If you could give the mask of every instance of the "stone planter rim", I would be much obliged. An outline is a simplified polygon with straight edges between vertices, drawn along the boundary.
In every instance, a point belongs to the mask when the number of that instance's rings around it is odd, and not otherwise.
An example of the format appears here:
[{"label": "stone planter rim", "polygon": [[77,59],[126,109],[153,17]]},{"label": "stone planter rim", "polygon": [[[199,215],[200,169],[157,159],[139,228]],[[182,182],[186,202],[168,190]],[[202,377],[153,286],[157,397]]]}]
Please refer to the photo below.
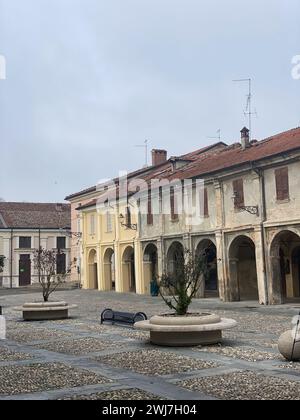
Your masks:
[{"label": "stone planter rim", "polygon": [[152,317],[149,321],[151,325],[166,326],[181,326],[190,325],[194,326],[205,325],[210,325],[215,324],[221,322],[221,318],[217,315],[212,314],[208,313],[201,314],[190,314],[190,316],[177,316],[157,315]]}]

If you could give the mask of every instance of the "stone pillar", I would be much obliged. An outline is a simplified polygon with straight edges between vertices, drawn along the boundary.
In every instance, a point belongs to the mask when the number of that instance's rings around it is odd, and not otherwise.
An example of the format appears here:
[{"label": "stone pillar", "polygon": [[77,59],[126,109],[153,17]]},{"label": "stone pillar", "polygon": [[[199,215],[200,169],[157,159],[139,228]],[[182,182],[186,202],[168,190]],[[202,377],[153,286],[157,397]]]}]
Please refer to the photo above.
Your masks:
[{"label": "stone pillar", "polygon": [[229,258],[229,289],[228,291],[229,301],[239,301],[240,299],[239,293],[238,276],[238,266],[239,260],[236,258]]},{"label": "stone pillar", "polygon": [[134,258],[135,264],[134,262],[135,270],[136,291],[137,294],[141,294],[141,295],[146,293],[143,273],[142,274],[143,266],[143,255],[140,242],[137,238],[134,242]]},{"label": "stone pillar", "polygon": [[269,274],[270,272],[268,288],[269,294],[269,304],[273,305],[282,304],[283,302],[283,298],[281,288],[281,276],[280,257],[278,256],[269,256],[269,263],[270,265]]},{"label": "stone pillar", "polygon": [[161,238],[160,237],[157,241],[157,265],[158,277],[161,278],[163,274],[164,270],[164,254],[163,243]]},{"label": "stone pillar", "polygon": [[121,292],[123,291],[122,282],[122,256],[119,242],[116,242],[115,245],[115,278],[116,288],[116,292]]},{"label": "stone pillar", "polygon": [[106,290],[105,287],[105,280],[103,274],[103,259],[101,253],[101,248],[99,244],[97,247],[97,266],[98,264],[97,272],[98,280],[97,278],[98,284],[98,289],[99,291],[103,291]]},{"label": "stone pillar", "polygon": [[228,300],[226,297],[226,293],[225,274],[225,270],[226,270],[224,257],[223,256],[224,254],[223,249],[224,247],[222,233],[220,232],[216,232],[216,246],[217,260],[217,264],[218,282],[219,296],[222,301],[224,301]]},{"label": "stone pillar", "polygon": [[260,226],[255,229],[254,235],[255,233],[255,243],[256,261],[257,279],[258,287],[259,303],[262,305],[266,305],[268,302],[267,290],[266,273],[264,259],[264,247],[261,227]]}]

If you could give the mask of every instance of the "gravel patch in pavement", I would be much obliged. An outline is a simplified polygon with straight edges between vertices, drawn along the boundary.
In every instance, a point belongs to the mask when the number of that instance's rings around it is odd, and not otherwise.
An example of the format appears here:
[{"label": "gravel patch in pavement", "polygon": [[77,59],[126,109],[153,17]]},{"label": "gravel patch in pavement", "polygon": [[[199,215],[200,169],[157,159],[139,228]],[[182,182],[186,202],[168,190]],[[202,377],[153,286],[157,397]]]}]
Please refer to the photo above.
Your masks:
[{"label": "gravel patch in pavement", "polygon": [[122,389],[118,390],[104,392],[88,395],[79,395],[72,397],[68,397],[62,399],[64,400],[163,400],[162,398],[146,392],[142,390],[138,389]]},{"label": "gravel patch in pavement", "polygon": [[84,370],[78,369],[59,363],[49,363],[47,364],[35,364],[18,366],[14,365],[7,367],[0,367],[0,394],[5,395],[14,395],[22,393],[31,393],[64,388],[77,387],[87,385],[92,385],[108,383],[111,380]]},{"label": "gravel patch in pavement", "polygon": [[76,356],[84,355],[88,353],[99,352],[107,349],[111,347],[115,348],[117,346],[119,347],[123,344],[110,341],[103,341],[90,337],[86,337],[88,338],[70,339],[62,341],[57,341],[47,342],[34,346],[40,349],[43,349],[54,352],[68,354]]},{"label": "gravel patch in pavement", "polygon": [[[300,362],[286,362],[281,365],[278,366],[278,368],[283,369],[291,370],[295,371],[300,372]],[[282,361],[283,359],[285,360],[282,355]]]},{"label": "gravel patch in pavement", "polygon": [[159,376],[179,373],[212,368],[219,367],[216,363],[201,360],[169,352],[165,352],[157,350],[144,350],[140,351],[136,351],[119,353],[112,356],[105,356],[96,358],[96,360],[102,363],[108,364],[114,367],[118,368],[131,370],[141,374]]},{"label": "gravel patch in pavement", "polygon": [[275,354],[256,350],[257,349],[251,348],[232,347],[228,346],[224,347],[220,346],[218,347],[208,346],[206,347],[200,347],[194,348],[198,351],[202,352],[206,352],[218,354],[235,359],[246,360],[244,361],[254,362],[268,360],[279,360],[280,356]]},{"label": "gravel patch in pavement", "polygon": [[34,357],[32,355],[24,353],[17,352],[13,351],[6,347],[1,345],[3,344],[1,342],[0,340],[0,362],[15,361],[26,360],[31,359]]},{"label": "gravel patch in pavement", "polygon": [[225,400],[300,400],[300,383],[293,382],[288,380],[278,378],[254,373],[250,371],[239,372],[202,378],[192,379],[177,384],[192,391],[198,391],[217,398]]},{"label": "gravel patch in pavement", "polygon": [[33,329],[23,329],[22,327],[19,329],[7,330],[7,339],[21,343],[29,344],[36,341],[44,341],[55,339],[61,339],[66,338],[71,336],[72,334],[65,332],[59,331],[59,330],[39,328]]}]

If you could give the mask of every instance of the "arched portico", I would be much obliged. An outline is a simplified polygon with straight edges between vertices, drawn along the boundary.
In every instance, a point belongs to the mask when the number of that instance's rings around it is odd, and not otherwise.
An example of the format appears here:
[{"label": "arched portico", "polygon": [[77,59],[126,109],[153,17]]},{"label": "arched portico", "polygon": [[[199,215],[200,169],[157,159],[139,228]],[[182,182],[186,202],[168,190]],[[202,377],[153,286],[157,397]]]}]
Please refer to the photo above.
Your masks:
[{"label": "arched portico", "polygon": [[88,258],[88,289],[94,289],[98,290],[99,289],[98,282],[98,271],[97,256],[97,252],[94,248],[89,251]]},{"label": "arched portico", "polygon": [[289,230],[283,230],[276,235],[273,239],[270,248],[270,283],[269,287],[270,303],[275,304],[284,303],[286,300],[300,297],[300,238],[296,233]]},{"label": "arched portico", "polygon": [[114,291],[116,290],[115,277],[115,258],[114,249],[110,248],[109,248],[105,250],[103,262],[104,262],[104,276],[105,290],[109,291],[113,290]]},{"label": "arched portico", "polygon": [[259,300],[256,258],[256,252],[255,245],[251,238],[247,236],[242,235],[235,238],[231,244],[228,251],[229,259],[229,284],[231,299],[232,301]]},{"label": "arched portico", "polygon": [[170,246],[167,253],[167,266],[166,268],[168,273],[171,275],[175,274],[179,264],[183,264],[184,260],[184,250],[183,245],[178,241],[174,241]]},{"label": "arched portico", "polygon": [[122,276],[123,288],[124,292],[131,292],[136,293],[136,285],[135,268],[135,264],[134,249],[132,246],[128,246],[124,251],[123,253],[122,260]]},{"label": "arched portico", "polygon": [[205,279],[204,277],[201,286],[198,293],[198,297],[206,297],[219,296],[218,285],[217,255],[217,250],[215,245],[212,241],[208,239],[203,239],[198,245],[196,249],[196,255],[203,255],[207,263],[207,274]]},{"label": "arched portico", "polygon": [[155,280],[157,280],[158,274],[158,251],[156,246],[152,243],[147,245],[144,252],[143,259],[143,270],[144,286],[145,290],[151,291],[150,290],[150,283]]}]

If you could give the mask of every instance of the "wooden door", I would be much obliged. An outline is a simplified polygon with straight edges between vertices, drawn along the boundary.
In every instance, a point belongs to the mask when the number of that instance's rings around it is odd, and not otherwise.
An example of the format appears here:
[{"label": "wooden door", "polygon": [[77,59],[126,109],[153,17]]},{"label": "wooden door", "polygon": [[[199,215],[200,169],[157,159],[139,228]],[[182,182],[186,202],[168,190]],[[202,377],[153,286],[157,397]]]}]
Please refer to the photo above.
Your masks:
[{"label": "wooden door", "polygon": [[31,284],[31,264],[30,255],[25,254],[27,255],[20,255],[19,266],[19,285],[22,286],[26,286]]}]

